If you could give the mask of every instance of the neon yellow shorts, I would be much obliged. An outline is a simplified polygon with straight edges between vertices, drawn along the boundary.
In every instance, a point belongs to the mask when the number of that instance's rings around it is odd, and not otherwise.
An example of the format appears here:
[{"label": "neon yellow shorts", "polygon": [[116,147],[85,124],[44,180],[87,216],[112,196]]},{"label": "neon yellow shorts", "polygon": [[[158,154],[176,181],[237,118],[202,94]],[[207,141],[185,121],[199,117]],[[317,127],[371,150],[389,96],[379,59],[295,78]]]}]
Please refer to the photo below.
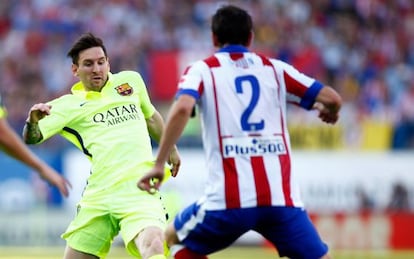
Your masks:
[{"label": "neon yellow shorts", "polygon": [[166,226],[166,211],[164,207],[159,193],[151,195],[138,189],[136,185],[138,179],[133,179],[113,186],[109,189],[94,195],[84,196],[78,206],[78,213],[65,232],[61,237],[67,241],[67,245],[76,250],[95,255],[104,259],[109,252],[113,239],[120,232],[128,252],[135,257],[140,258],[140,254],[133,240],[144,228],[151,226],[155,226],[164,230]]}]

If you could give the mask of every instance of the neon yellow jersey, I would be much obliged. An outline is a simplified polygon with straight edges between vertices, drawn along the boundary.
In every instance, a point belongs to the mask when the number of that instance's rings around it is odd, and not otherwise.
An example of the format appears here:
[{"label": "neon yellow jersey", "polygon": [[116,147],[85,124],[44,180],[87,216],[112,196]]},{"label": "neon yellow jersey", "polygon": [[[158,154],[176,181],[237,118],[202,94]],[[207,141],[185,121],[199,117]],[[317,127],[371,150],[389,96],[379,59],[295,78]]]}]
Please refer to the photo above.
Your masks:
[{"label": "neon yellow jersey", "polygon": [[153,161],[152,147],[145,119],[150,117],[155,113],[155,108],[151,103],[144,82],[139,73],[132,71],[124,71],[116,74],[109,74],[108,81],[100,92],[85,91],[82,82],[76,83],[72,88],[72,93],[60,97],[49,102],[52,106],[51,114],[39,121],[39,126],[45,140],[56,134],[60,134],[81,150],[92,162],[91,173],[88,179],[88,188],[94,188],[101,189],[120,181],[138,177],[146,172],[137,169],[140,164]]},{"label": "neon yellow jersey", "polygon": [[3,105],[2,99],[0,95],[0,119],[3,118],[7,117],[7,113],[6,109]]}]

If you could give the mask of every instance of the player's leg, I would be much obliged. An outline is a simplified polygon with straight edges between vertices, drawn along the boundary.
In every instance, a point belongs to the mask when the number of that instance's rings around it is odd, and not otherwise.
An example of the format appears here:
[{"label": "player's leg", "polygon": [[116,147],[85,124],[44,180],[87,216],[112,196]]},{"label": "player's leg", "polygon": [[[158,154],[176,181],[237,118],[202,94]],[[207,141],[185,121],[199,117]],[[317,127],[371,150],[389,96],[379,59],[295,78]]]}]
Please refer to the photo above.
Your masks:
[{"label": "player's leg", "polygon": [[75,250],[68,246],[67,246],[64,253],[64,259],[100,259],[97,256],[85,253]]},{"label": "player's leg", "polygon": [[[241,209],[208,211],[204,209],[203,204],[196,203],[189,206],[176,215],[173,225],[168,226],[166,232],[166,239],[168,244],[171,245],[170,250],[176,259],[199,258],[206,258],[205,256],[223,249],[229,246],[250,228],[254,219],[244,216],[246,211]],[[177,242],[182,246],[176,246]]]},{"label": "player's leg", "polygon": [[321,239],[316,229],[310,219],[305,210],[300,208],[286,207],[271,207],[267,208],[263,208],[262,211],[260,223],[254,230],[260,233],[276,247],[281,257],[285,256],[290,258],[329,259],[328,247]]},{"label": "player's leg", "polygon": [[209,258],[205,255],[197,254],[197,253],[190,250],[184,246],[180,246],[174,253],[174,259],[207,259]]},{"label": "player's leg", "polygon": [[190,250],[181,244],[179,240],[173,223],[170,223],[167,227],[165,232],[165,236],[168,247],[170,247],[171,252],[175,259],[205,259],[209,258],[206,255],[198,254]]},{"label": "player's leg", "polygon": [[151,226],[147,227],[142,231],[134,238],[134,242],[140,252],[142,258],[161,259],[166,258],[164,254],[164,243],[163,230],[158,227]]},{"label": "player's leg", "polygon": [[141,257],[145,259],[165,258],[168,253],[165,242],[164,233],[167,224],[166,211],[159,192],[152,195],[140,190],[136,186],[136,178],[124,183],[119,193],[122,198],[122,202],[114,202],[113,215],[120,220],[120,232],[124,241],[127,251],[131,255],[135,257]]},{"label": "player's leg", "polygon": [[87,207],[80,207],[75,218],[70,224],[64,234],[62,234],[62,238],[66,240],[67,246],[64,259],[91,258],[104,258],[109,252],[113,238],[118,234],[119,230],[118,224],[112,220],[106,211],[95,208]]},{"label": "player's leg", "polygon": [[175,245],[179,245],[180,243],[175,229],[174,224],[172,221],[171,223],[169,223],[165,231],[165,236],[166,242],[169,248]]}]

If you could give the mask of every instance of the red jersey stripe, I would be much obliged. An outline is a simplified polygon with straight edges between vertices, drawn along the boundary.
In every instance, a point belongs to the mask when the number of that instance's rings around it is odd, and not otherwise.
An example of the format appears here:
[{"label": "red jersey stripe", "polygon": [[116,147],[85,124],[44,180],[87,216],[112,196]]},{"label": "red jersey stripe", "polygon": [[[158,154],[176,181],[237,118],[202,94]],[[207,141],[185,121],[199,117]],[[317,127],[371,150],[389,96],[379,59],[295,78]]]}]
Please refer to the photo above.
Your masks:
[{"label": "red jersey stripe", "polygon": [[284,72],[283,74],[287,90],[289,90],[287,91],[295,94],[295,95],[303,97],[309,88],[303,85],[299,82],[290,76],[288,73]]},{"label": "red jersey stripe", "polygon": [[[225,196],[226,208],[240,208],[240,201],[238,179],[238,177],[234,158],[223,158],[222,162],[223,166],[225,187]],[[219,107],[217,100],[217,95],[215,79],[213,74],[210,69],[213,84],[214,102],[216,114],[217,126],[219,140],[219,144],[221,152],[221,156],[223,157],[222,148],[223,145],[222,140],[222,136],[220,128]],[[213,56],[203,61],[211,68],[220,66],[219,60],[214,56]]]},{"label": "red jersey stripe", "polygon": [[271,206],[271,192],[269,183],[263,159],[263,157],[255,156],[256,157],[251,157],[251,162],[254,176],[257,198],[257,206]]},{"label": "red jersey stripe", "polygon": [[[282,189],[286,206],[292,206],[294,205],[293,201],[291,197],[291,162],[289,150],[287,150],[288,153],[284,155],[279,155],[279,159],[281,168]],[[282,135],[285,145],[287,145],[286,138],[284,121],[283,119],[284,113],[280,110],[280,116],[281,120],[280,122],[282,130]],[[286,78],[292,81],[290,83],[294,82],[298,83],[286,73],[283,73],[285,80],[286,85],[288,85],[288,82],[286,82]],[[276,70],[274,66],[272,66],[274,72],[278,87],[279,83]],[[281,95],[281,88],[277,87],[278,95],[279,99]]]},{"label": "red jersey stripe", "polygon": [[291,169],[291,162],[290,158],[289,153],[284,155],[279,155],[279,158],[281,167],[282,187],[286,206],[290,207],[293,206],[293,202],[291,198],[291,187],[290,183]]},{"label": "red jersey stripe", "polygon": [[241,204],[240,203],[240,195],[238,181],[238,177],[234,158],[224,158],[223,161],[224,177],[225,185],[225,194],[226,208],[229,209],[236,208],[240,208]]},{"label": "red jersey stripe", "polygon": [[214,56],[212,56],[208,58],[203,61],[208,65],[208,67],[212,68],[215,67],[220,67],[220,65],[219,60]]},{"label": "red jersey stripe", "polygon": [[233,60],[237,60],[243,57],[244,56],[243,53],[230,53],[230,58]]},{"label": "red jersey stripe", "polygon": [[263,64],[266,66],[272,66],[272,64],[268,58],[262,55],[258,55],[262,60]]}]

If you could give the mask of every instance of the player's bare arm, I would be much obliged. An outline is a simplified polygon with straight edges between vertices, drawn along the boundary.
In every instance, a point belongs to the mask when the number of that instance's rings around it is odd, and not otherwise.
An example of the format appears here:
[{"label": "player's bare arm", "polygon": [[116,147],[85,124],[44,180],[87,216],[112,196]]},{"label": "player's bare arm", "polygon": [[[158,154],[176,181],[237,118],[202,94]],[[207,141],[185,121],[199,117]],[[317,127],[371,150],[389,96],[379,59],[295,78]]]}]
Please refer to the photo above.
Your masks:
[{"label": "player's bare arm", "polygon": [[38,165],[36,165],[40,177],[48,182],[54,186],[57,187],[60,192],[64,197],[68,197],[69,193],[69,189],[73,187],[72,186],[70,182],[65,178],[48,165],[42,161],[39,161]]},{"label": "player's bare arm", "polygon": [[163,119],[161,115],[158,111],[155,111],[153,115],[149,118],[146,119],[147,127],[150,135],[152,139],[153,139],[157,142],[159,142],[162,134],[163,126],[164,128],[164,123]]},{"label": "player's bare arm", "polygon": [[38,121],[50,114],[51,105],[46,104],[42,103],[38,103],[40,104],[36,104],[31,108],[23,130],[23,137],[24,139],[27,144],[33,144],[37,143],[42,140],[43,137],[41,133],[40,129],[38,125]]},{"label": "player's bare arm", "polygon": [[9,125],[5,119],[0,119],[0,145],[4,151],[12,157],[20,161],[29,166],[37,171],[40,177],[59,189],[60,193],[66,198],[69,194],[69,188],[71,188],[71,184],[67,180],[51,167],[39,158],[33,153],[27,147]]},{"label": "player's bare arm", "polygon": [[171,154],[174,155],[174,151],[175,145],[182,133],[191,115],[193,108],[195,104],[195,100],[193,97],[186,95],[181,95],[173,105],[170,112],[160,143],[160,145],[156,161],[156,165],[160,165],[171,159]]},{"label": "player's bare arm", "polygon": [[[164,129],[164,121],[161,115],[158,111],[154,111],[156,112],[151,117],[146,120],[149,133],[152,138],[159,143],[161,138],[162,133]],[[174,178],[178,173],[181,162],[177,147],[174,145],[171,150],[169,156],[167,160],[168,163],[171,167],[171,173]]]},{"label": "player's bare arm", "polygon": [[[187,95],[181,95],[173,105],[162,136],[160,142],[160,144],[154,168],[151,170],[138,181],[137,186],[142,190],[152,193],[159,188],[163,178],[163,165],[173,157],[176,149],[175,145],[182,133],[191,115],[196,100],[192,97]],[[149,180],[154,178],[158,180],[154,183]],[[171,172],[174,174],[174,167]]]}]

